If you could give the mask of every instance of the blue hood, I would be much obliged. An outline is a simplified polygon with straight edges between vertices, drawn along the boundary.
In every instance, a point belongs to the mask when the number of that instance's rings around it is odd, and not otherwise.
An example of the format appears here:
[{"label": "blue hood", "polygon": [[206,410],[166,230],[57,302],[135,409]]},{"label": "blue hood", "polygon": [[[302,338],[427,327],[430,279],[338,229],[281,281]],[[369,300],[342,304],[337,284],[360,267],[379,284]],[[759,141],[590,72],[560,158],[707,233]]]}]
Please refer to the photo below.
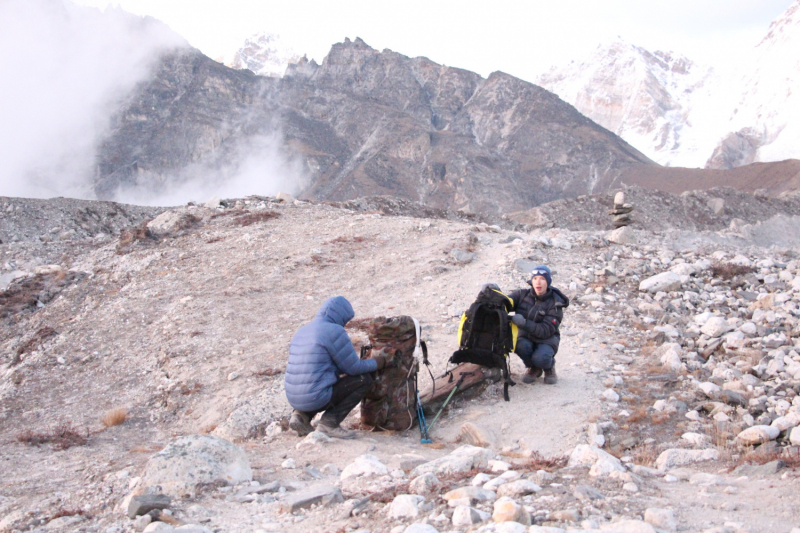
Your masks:
[{"label": "blue hood", "polygon": [[343,327],[354,317],[354,311],[352,306],[348,300],[341,296],[336,296],[328,299],[323,303],[316,315],[315,319],[319,319],[328,322],[334,323]]}]

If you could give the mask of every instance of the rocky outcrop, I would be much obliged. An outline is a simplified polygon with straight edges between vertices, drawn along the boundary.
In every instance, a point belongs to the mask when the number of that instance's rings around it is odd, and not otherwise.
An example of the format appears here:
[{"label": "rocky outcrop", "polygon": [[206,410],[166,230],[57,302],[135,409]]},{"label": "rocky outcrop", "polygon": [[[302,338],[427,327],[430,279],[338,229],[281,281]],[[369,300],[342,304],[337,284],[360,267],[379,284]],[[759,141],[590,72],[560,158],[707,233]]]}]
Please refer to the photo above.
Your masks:
[{"label": "rocky outcrop", "polygon": [[474,73],[441,65],[424,58],[410,58],[389,50],[379,52],[358,39],[334,45],[321,65],[303,60],[289,67],[282,79],[259,77],[247,71],[232,70],[194,51],[181,50],[164,57],[149,82],[140,86],[116,117],[98,158],[95,188],[100,197],[112,197],[120,190],[131,188],[163,189],[201,173],[230,176],[247,153],[259,147],[258,140],[280,134],[281,151],[301,162],[310,180],[302,196],[319,200],[347,200],[366,195],[389,195],[420,201],[437,208],[459,208],[473,212],[497,213],[521,209],[555,199],[592,192],[599,181],[608,182],[633,163],[651,163],[645,156],[546,90],[498,71],[484,79]]}]

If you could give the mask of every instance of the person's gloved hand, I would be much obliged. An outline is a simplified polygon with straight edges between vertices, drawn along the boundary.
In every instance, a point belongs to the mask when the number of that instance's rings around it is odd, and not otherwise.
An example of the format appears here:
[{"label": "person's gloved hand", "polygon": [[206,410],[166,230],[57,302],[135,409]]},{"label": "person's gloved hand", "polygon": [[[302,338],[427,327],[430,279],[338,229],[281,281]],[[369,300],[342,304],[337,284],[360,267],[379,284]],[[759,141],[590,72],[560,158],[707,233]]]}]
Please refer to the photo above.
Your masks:
[{"label": "person's gloved hand", "polygon": [[377,370],[379,371],[383,369],[387,366],[388,357],[384,354],[377,354],[372,357],[376,362],[377,366]]},{"label": "person's gloved hand", "polygon": [[512,322],[519,327],[521,327],[525,325],[526,321],[525,317],[519,314],[516,314],[511,317]]}]

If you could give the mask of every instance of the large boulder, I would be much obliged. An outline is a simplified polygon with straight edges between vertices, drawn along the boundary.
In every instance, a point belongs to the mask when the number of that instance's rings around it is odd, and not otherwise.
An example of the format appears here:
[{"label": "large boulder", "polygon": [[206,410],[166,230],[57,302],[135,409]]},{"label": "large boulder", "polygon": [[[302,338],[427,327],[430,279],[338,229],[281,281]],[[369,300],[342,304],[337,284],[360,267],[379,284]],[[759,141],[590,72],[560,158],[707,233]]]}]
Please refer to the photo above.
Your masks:
[{"label": "large boulder", "polygon": [[679,275],[671,271],[667,271],[648,278],[641,281],[639,285],[639,290],[643,292],[654,293],[661,291],[668,292],[680,289],[681,285],[681,279]]},{"label": "large boulder", "polygon": [[276,413],[274,392],[266,390],[253,397],[242,399],[223,423],[213,430],[212,434],[232,442],[236,442],[257,437],[263,435],[268,424],[284,413]]},{"label": "large boulder", "polygon": [[151,457],[146,465],[142,479],[142,486],[160,486],[163,493],[178,497],[195,494],[195,489],[198,484],[221,482],[231,484],[252,480],[252,471],[245,451],[226,440],[212,435],[193,435],[178,438],[169,443],[165,448]]},{"label": "large boulder", "polygon": [[694,450],[677,448],[666,450],[660,454],[656,461],[655,465],[657,469],[662,471],[703,461],[716,460],[719,458],[719,451],[713,448]]}]

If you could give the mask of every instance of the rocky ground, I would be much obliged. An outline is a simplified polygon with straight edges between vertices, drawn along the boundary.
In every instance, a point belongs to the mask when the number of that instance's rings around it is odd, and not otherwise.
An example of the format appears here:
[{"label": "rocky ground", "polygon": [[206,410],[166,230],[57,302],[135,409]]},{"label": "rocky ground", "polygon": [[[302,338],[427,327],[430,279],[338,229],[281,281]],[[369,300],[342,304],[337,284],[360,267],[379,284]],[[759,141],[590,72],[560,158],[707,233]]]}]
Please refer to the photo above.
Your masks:
[{"label": "rocky ground", "polygon": [[[800,526],[796,495],[800,479],[800,329],[800,240],[791,232],[793,212],[762,209],[763,214],[701,232],[697,227],[593,229],[536,228],[502,220],[497,224],[383,201],[341,206],[254,197],[165,210],[127,209],[129,224],[66,234],[72,220],[62,205],[2,198],[0,265],[8,287],[0,294],[0,465],[0,531],[355,531],[392,532],[601,530],[606,531],[789,532]],[[421,321],[436,375],[441,375],[454,348],[457,319],[486,281],[508,290],[522,286],[530,268],[541,262],[553,266],[555,283],[574,299],[563,324],[557,386],[517,384],[503,403],[500,384],[489,383],[456,399],[433,431],[434,445],[420,445],[418,431],[360,433],[356,441],[330,441],[316,432],[302,440],[284,430],[289,412],[281,386],[289,339],[327,297],[340,293],[352,301],[358,317],[409,314]],[[610,200],[601,197],[569,215],[589,219]],[[345,425],[359,427],[356,412]],[[511,370],[523,371],[516,357]]]}]

